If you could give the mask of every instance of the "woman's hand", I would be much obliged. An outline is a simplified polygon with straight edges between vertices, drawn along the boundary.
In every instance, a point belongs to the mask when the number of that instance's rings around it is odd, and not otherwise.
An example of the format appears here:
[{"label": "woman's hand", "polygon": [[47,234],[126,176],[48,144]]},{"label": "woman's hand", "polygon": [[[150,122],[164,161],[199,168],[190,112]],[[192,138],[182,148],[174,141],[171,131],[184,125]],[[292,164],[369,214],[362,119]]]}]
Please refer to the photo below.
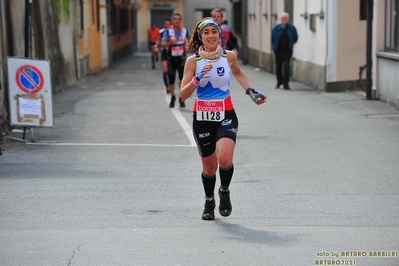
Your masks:
[{"label": "woman's hand", "polygon": [[262,104],[266,102],[267,96],[263,94],[263,93],[252,88],[248,88],[246,91],[246,94],[250,96],[254,103],[258,105]]},{"label": "woman's hand", "polygon": [[199,80],[203,78],[205,74],[212,70],[212,64],[207,64],[206,66],[205,64],[197,74],[196,76],[197,80]]}]

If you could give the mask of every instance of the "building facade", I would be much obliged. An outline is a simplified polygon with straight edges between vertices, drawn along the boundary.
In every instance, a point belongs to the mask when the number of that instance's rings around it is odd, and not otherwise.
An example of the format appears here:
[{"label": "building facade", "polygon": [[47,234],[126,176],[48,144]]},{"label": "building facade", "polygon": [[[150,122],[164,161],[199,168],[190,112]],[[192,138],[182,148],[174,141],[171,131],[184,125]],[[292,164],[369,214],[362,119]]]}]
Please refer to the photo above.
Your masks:
[{"label": "building facade", "polygon": [[[58,91],[65,86],[73,83],[87,75],[107,67],[116,59],[132,52],[136,45],[137,14],[138,4],[131,0],[74,0],[52,1],[33,0],[31,6],[31,36],[29,40],[29,57],[51,61],[52,83],[53,91]],[[25,26],[25,0],[0,1],[0,10],[0,64],[2,68],[0,74],[0,126],[9,129],[8,121],[7,98],[7,90],[6,60],[7,56],[20,57],[25,57],[25,36],[24,32]]]},{"label": "building facade", "polygon": [[137,22],[138,26],[136,34],[137,38],[137,50],[142,51],[148,51],[148,30],[154,22],[159,28],[163,28],[163,22],[165,18],[171,18],[173,13],[178,13],[182,14],[183,18],[183,26],[186,21],[185,17],[183,13],[183,0],[146,0],[139,0],[135,1],[137,9]]},{"label": "building facade", "polygon": [[[359,87],[359,67],[364,66],[366,62],[366,0],[355,0],[351,1],[341,0],[332,1],[322,0],[247,0],[240,3],[246,5],[246,18],[247,42],[243,60],[274,73],[274,55],[271,49],[271,30],[274,25],[279,22],[279,16],[284,10],[290,14],[290,22],[294,24],[297,29],[299,37],[298,41],[294,48],[292,64],[292,74],[297,81],[328,92],[351,90]],[[398,20],[399,0],[379,0],[374,2],[373,9],[374,16],[373,21],[373,98],[379,98],[399,108],[399,63],[398,46],[399,24]],[[366,78],[364,73],[361,79]]]},{"label": "building facade", "polygon": [[231,1],[221,0],[200,0],[202,1],[194,0],[184,0],[184,9],[185,25],[187,29],[191,32],[197,22],[201,20],[202,18],[211,16],[211,11],[216,8],[223,10],[223,16],[225,20],[227,20],[230,26],[234,24],[232,13],[232,5]]},{"label": "building facade", "polygon": [[188,29],[190,33],[197,22],[205,16],[210,16],[211,9],[218,8],[223,9],[224,16],[228,21],[232,21],[231,11],[232,3],[226,0],[179,0],[138,0],[134,1],[137,12],[137,24],[139,25],[135,34],[137,37],[137,50],[142,51],[148,51],[148,30],[153,22],[161,29],[163,26],[163,22],[165,18],[171,18],[172,13],[180,13],[183,18],[182,24]]},{"label": "building facade", "polygon": [[376,97],[394,106],[399,110],[399,0],[388,0],[384,1],[374,1],[373,37],[373,91]]}]

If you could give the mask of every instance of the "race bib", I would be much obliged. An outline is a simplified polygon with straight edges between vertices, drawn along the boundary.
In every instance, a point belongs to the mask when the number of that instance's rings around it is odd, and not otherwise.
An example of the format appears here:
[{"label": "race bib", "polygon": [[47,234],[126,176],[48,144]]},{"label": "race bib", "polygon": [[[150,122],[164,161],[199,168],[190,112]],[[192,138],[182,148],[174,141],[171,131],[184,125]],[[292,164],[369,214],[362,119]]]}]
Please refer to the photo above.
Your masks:
[{"label": "race bib", "polygon": [[225,116],[225,109],[224,100],[197,100],[196,117],[198,122],[199,121],[203,121],[220,122],[224,120]]},{"label": "race bib", "polygon": [[174,56],[182,56],[184,53],[184,46],[172,46],[171,51],[171,55]]}]

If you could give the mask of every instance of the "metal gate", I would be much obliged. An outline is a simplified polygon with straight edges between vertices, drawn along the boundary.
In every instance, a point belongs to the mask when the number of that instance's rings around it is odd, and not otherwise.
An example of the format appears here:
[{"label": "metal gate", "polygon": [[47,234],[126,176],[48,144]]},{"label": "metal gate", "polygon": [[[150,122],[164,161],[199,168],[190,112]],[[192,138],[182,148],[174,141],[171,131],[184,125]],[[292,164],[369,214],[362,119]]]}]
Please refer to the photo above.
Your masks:
[{"label": "metal gate", "polygon": [[153,22],[154,23],[160,28],[163,28],[163,23],[166,18],[168,18],[170,19],[173,13],[173,10],[151,10],[151,21],[150,26]]}]

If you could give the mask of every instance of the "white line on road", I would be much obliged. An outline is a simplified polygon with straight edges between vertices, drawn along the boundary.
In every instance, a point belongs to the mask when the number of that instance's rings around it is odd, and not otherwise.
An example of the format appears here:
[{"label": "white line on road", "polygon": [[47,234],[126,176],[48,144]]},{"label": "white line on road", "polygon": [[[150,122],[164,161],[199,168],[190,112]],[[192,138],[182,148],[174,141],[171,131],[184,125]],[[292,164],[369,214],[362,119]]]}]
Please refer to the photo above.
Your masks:
[{"label": "white line on road", "polygon": [[169,144],[141,144],[121,143],[67,143],[47,142],[27,142],[28,145],[32,145],[51,146],[112,146],[133,147],[180,147],[184,148],[189,147],[195,147],[192,145],[183,145],[175,144],[177,145]]},{"label": "white line on road", "polygon": [[[193,136],[192,129],[190,125],[186,120],[182,114],[179,109],[171,108],[170,108],[178,123],[179,123],[190,142],[190,145],[196,147],[196,143]],[[169,95],[165,93],[165,99],[168,105],[169,105],[170,97]]]}]

